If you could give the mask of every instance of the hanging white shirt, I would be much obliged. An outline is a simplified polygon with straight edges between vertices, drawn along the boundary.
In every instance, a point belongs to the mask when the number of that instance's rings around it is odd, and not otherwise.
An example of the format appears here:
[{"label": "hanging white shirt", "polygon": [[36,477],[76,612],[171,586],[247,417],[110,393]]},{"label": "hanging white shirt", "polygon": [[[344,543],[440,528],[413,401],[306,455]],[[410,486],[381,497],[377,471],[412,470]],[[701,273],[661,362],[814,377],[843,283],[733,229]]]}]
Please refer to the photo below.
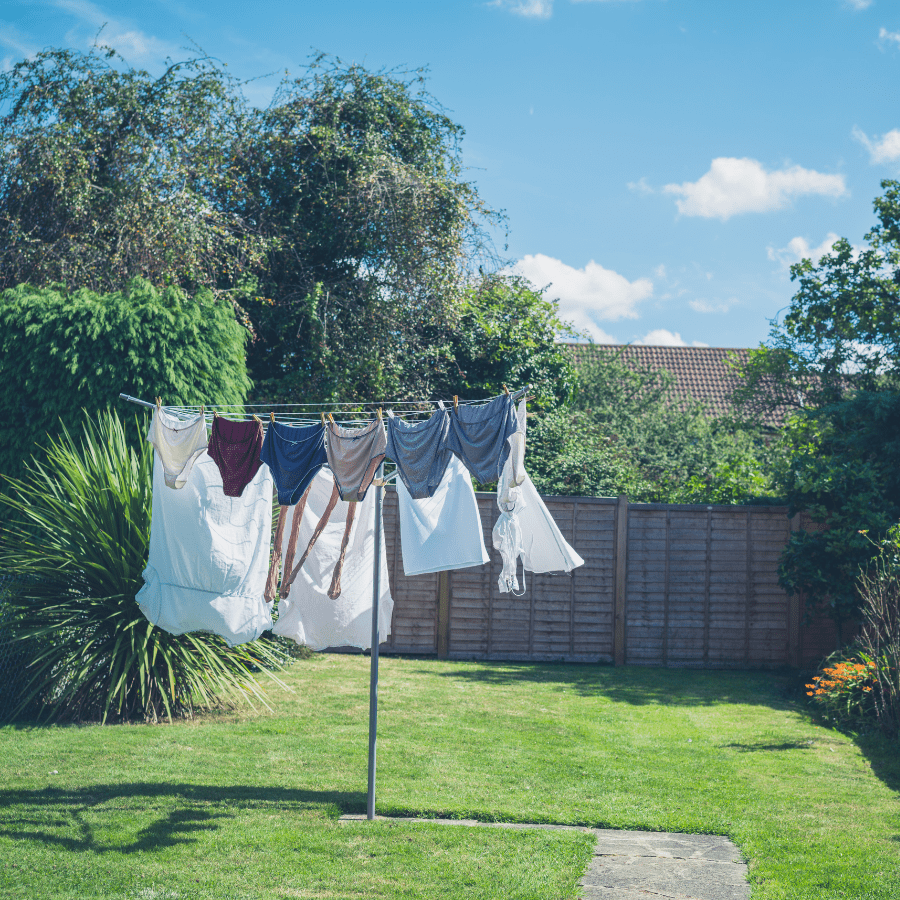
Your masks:
[{"label": "hanging white shirt", "polygon": [[453,454],[436,492],[429,498],[413,499],[400,478],[396,483],[398,493],[401,548],[405,575],[410,576],[482,565],[489,562],[489,556],[485,547],[477,501],[468,471],[460,459]]},{"label": "hanging white shirt", "polygon": [[500,552],[503,565],[498,581],[500,592],[518,592],[518,583],[516,572],[520,556],[524,569],[535,573],[562,572],[568,573],[585,562],[563,536],[524,468],[526,429],[526,402],[524,397],[517,409],[517,430],[509,437],[510,453],[504,465],[498,485],[497,498],[501,514],[494,526],[492,536],[494,547]]},{"label": "hanging white shirt", "polygon": [[149,563],[143,573],[145,584],[135,597],[143,613],[154,624],[173,635],[202,630],[220,635],[232,646],[254,640],[273,625],[269,608],[263,599],[271,537],[272,476],[267,466],[262,466],[240,497],[226,497],[217,464],[203,452],[191,467],[181,490],[170,490],[164,479],[164,467],[157,453],[154,463]]},{"label": "hanging white shirt", "polygon": [[[279,600],[278,618],[273,627],[273,633],[290,638],[315,650],[347,646],[369,649],[371,642],[374,561],[375,503],[376,488],[372,486],[358,505],[344,557],[340,596],[333,600],[328,597],[328,591],[339,555],[350,502],[338,500],[328,522],[291,586],[289,597]],[[298,534],[298,547],[306,547],[331,497],[334,481],[331,470],[321,468],[311,483]],[[382,539],[380,558],[379,632],[382,642],[389,636],[393,609],[385,547]],[[283,531],[282,556],[286,556],[289,537],[297,505],[289,508]]]}]

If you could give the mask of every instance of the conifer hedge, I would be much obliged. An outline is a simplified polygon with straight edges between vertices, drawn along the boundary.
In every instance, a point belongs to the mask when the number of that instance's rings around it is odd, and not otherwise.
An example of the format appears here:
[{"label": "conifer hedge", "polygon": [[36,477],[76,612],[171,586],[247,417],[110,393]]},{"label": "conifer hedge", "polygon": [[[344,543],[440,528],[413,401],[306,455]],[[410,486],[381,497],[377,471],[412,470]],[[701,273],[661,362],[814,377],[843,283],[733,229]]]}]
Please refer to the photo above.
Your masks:
[{"label": "conifer hedge", "polygon": [[176,287],[157,288],[143,279],[132,279],[121,291],[99,294],[84,288],[70,291],[61,286],[39,287],[22,284],[0,293],[0,475],[18,476],[25,461],[35,450],[35,442],[46,445],[45,435],[58,436],[62,425],[75,429],[83,420],[82,409],[92,414],[115,405],[120,391],[143,398],[162,397],[166,404],[243,403],[251,386],[245,364],[246,329],[237,321],[232,304],[202,288],[192,298]]}]

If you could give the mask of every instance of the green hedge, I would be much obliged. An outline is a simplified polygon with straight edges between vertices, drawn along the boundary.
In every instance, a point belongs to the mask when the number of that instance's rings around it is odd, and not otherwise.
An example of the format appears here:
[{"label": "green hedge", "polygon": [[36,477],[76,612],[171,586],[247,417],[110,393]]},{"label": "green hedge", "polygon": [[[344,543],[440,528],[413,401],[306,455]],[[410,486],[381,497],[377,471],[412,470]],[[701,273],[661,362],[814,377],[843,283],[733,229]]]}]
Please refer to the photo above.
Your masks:
[{"label": "green hedge", "polygon": [[102,295],[84,288],[70,292],[58,285],[40,288],[23,284],[0,293],[0,473],[15,476],[21,473],[24,460],[34,452],[35,441],[46,445],[45,434],[58,435],[61,422],[72,429],[81,425],[83,409],[92,414],[115,404],[120,391],[143,398],[162,397],[168,404],[243,403],[250,388],[245,359],[247,332],[236,319],[232,305],[204,289],[191,298],[175,287],[159,289],[141,279],[133,279],[123,290]]}]

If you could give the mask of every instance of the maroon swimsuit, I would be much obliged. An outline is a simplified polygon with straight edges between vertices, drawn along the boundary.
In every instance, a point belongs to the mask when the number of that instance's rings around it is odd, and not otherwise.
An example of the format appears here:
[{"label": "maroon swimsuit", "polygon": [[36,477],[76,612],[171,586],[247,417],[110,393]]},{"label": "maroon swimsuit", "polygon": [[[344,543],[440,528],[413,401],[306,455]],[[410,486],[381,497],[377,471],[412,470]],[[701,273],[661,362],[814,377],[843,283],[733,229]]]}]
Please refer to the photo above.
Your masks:
[{"label": "maroon swimsuit", "polygon": [[263,424],[257,420],[245,421],[232,421],[216,415],[213,422],[208,448],[208,455],[214,460],[222,477],[225,496],[236,497],[241,495],[244,487],[252,481],[261,465],[260,454],[263,442]]}]

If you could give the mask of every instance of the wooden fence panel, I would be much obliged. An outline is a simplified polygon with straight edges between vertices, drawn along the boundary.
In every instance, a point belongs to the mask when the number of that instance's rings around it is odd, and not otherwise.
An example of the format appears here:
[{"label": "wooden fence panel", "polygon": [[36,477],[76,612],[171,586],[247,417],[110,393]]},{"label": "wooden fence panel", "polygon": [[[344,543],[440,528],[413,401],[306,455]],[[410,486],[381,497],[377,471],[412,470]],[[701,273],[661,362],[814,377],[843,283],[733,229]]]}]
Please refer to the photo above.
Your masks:
[{"label": "wooden fence panel", "polygon": [[[830,629],[800,624],[799,601],[790,599],[778,585],[778,563],[792,526],[784,507],[742,507],[633,504],[609,498],[546,497],[544,501],[564,536],[586,561],[570,575],[525,573],[525,594],[500,593],[497,581],[503,564],[492,546],[491,533],[499,513],[492,493],[477,496],[489,564],[451,572],[407,578],[403,575],[396,493],[388,490],[385,500],[385,536],[394,606],[392,633],[382,648],[387,652],[444,654],[456,659],[598,661],[676,667],[735,668],[771,667],[808,661],[831,637]],[[443,578],[444,612],[439,614],[438,596]],[[617,628],[617,595],[623,612]]]}]

